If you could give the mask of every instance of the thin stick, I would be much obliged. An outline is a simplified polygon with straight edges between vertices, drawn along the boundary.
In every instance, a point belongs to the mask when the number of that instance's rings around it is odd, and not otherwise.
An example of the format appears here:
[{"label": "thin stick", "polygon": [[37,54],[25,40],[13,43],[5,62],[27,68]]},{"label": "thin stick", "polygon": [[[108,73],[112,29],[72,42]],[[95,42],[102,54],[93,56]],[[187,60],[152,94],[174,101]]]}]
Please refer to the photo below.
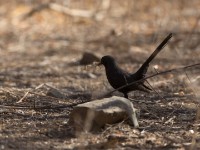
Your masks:
[{"label": "thin stick", "polygon": [[20,103],[28,96],[29,92],[30,91],[26,92],[24,96],[18,101],[15,103]]},{"label": "thin stick", "polygon": [[158,96],[166,101],[166,98],[165,98],[158,93],[148,81],[146,80],[147,83],[151,88]]},{"label": "thin stick", "polygon": [[[186,71],[185,70],[185,74],[187,78],[190,83],[191,85],[192,83]],[[197,96],[196,92],[197,93],[195,89],[193,88],[190,89],[195,93],[195,97],[197,98],[196,94]]]},{"label": "thin stick", "polygon": [[60,109],[69,108],[75,106],[79,104],[82,104],[80,103],[75,103],[77,104],[73,104],[58,106],[46,106],[36,107],[36,105],[32,106],[34,107],[30,106],[25,106],[21,105],[17,106],[19,105],[0,105],[0,108],[11,109],[24,109],[33,110],[37,110],[52,109]]}]

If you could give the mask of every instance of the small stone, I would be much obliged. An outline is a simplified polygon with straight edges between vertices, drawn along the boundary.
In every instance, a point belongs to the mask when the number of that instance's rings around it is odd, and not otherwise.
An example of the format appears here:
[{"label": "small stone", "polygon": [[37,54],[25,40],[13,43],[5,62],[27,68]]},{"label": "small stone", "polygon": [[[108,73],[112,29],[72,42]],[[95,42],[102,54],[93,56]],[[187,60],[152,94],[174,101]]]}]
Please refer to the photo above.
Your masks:
[{"label": "small stone", "polygon": [[82,57],[80,61],[80,64],[83,65],[88,65],[93,63],[94,62],[99,62],[100,60],[100,58],[99,58],[95,55],[93,53],[85,52]]},{"label": "small stone", "polygon": [[62,99],[66,98],[66,96],[62,93],[56,89],[50,88],[52,89],[49,89],[46,95],[49,96]]},{"label": "small stone", "polygon": [[139,126],[138,123],[136,116],[136,110],[133,106],[133,105],[128,99],[121,97],[113,96],[113,97],[101,99],[102,100],[97,100],[77,105],[71,113],[70,115],[69,124],[73,126],[75,130],[82,131],[95,131],[100,129],[106,125],[107,124],[112,124],[123,121],[124,120],[128,118],[130,118],[131,121],[134,126],[137,127]]}]

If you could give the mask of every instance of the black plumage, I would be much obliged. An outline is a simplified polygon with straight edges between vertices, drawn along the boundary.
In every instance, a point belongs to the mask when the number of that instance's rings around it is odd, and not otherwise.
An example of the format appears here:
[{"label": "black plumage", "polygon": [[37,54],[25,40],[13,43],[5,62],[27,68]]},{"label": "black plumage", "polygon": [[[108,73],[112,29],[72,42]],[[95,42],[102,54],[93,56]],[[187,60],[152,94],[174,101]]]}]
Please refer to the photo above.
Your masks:
[{"label": "black plumage", "polygon": [[[112,56],[103,56],[101,59],[101,60],[100,64],[104,65],[106,73],[107,78],[111,86],[115,89],[117,89],[123,86],[131,83],[142,79],[145,77],[150,63],[156,56],[164,47],[172,36],[172,33],[170,33],[156,49],[150,56],[143,64],[138,70],[137,72],[133,73],[129,73],[121,69],[117,64],[115,60]],[[123,93],[125,98],[128,98],[128,94],[129,92],[137,90],[145,92],[150,92],[151,90],[151,88],[150,88],[144,84],[144,81],[142,81],[131,85],[130,85],[119,90],[119,92]]]}]

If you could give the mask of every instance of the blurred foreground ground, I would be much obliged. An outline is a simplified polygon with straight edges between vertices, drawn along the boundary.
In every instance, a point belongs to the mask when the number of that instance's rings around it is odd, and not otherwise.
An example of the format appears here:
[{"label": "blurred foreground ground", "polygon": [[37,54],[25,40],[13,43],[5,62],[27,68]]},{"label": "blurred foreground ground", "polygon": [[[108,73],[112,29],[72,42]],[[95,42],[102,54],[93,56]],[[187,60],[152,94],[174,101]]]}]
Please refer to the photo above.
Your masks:
[{"label": "blurred foreground ground", "polygon": [[[114,56],[123,68],[131,72],[137,69],[170,31],[175,34],[170,42],[151,64],[148,74],[155,74],[154,65],[161,71],[200,62],[200,1],[195,0],[165,1],[153,0],[149,1],[143,0],[137,1],[127,0],[109,1],[81,0],[65,1],[51,1],[51,7],[46,7],[47,0],[42,2],[27,0],[6,1],[0,0],[0,87],[0,105],[16,105],[33,107],[34,103],[38,106],[57,106],[84,101],[90,101],[112,89],[107,82],[103,68],[88,67],[80,66],[78,63],[84,52],[90,52],[100,57],[108,54]],[[192,138],[195,137],[199,148],[200,137],[199,120],[195,118],[200,96],[200,68],[196,67],[183,72],[158,76],[149,80],[152,85],[166,100],[162,99],[155,93],[147,94],[140,92],[133,92],[131,97],[144,103],[133,102],[134,106],[142,111],[139,121],[141,129],[135,129],[124,122],[109,127],[97,134],[81,134],[76,137],[67,123],[69,114],[73,108],[46,110],[20,109],[12,109],[0,108],[0,149],[105,149],[109,148],[142,149],[183,149],[191,146]],[[29,95],[21,102],[17,104],[27,91],[32,90],[44,83],[46,83],[61,90],[67,95],[67,99],[60,99],[47,96],[48,87],[39,88]],[[67,14],[62,12],[60,7],[54,6],[64,6],[70,10]],[[32,9],[42,5],[41,10],[28,14]],[[83,10],[87,12],[85,17],[83,12],[72,14],[72,10]],[[113,95],[120,95],[118,92]]]}]

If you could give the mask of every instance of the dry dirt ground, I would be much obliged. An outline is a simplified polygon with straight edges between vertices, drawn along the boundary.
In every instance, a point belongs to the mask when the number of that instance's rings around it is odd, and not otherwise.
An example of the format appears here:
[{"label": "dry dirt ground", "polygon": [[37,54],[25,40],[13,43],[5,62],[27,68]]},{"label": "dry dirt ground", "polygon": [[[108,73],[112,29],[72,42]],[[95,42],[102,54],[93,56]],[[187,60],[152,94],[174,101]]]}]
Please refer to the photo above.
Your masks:
[{"label": "dry dirt ground", "polygon": [[[105,77],[104,68],[97,68],[91,65],[86,67],[78,63],[84,52],[90,52],[100,57],[108,54],[114,56],[122,67],[130,72],[137,69],[169,32],[174,33],[173,39],[156,58],[151,65],[148,72],[149,75],[154,73],[170,69],[193,64],[200,62],[200,0],[173,0],[164,1],[154,0],[148,1],[144,0],[136,1],[131,0],[105,1],[86,0],[82,1],[77,0],[71,1],[42,1],[43,3],[51,2],[48,8],[39,1],[26,0],[6,1],[0,0],[0,6],[0,113],[0,149],[179,149],[200,148],[200,122],[197,113],[200,95],[200,66],[195,67],[179,72],[167,74],[149,79],[150,83],[159,94],[153,92],[149,94],[138,92],[131,92],[130,97],[138,101],[133,101],[134,106],[141,110],[139,119],[140,129],[134,129],[127,121],[118,123],[114,125],[108,125],[98,133],[75,133],[68,123],[68,117],[73,108],[69,105],[93,100],[107,92],[112,90]],[[39,86],[43,84],[47,84],[58,89],[65,94],[66,98],[55,98],[48,94],[49,86]],[[62,12],[61,5],[68,11]],[[40,9],[32,10],[40,5]],[[122,96],[116,92],[112,94]],[[66,106],[63,108],[56,108],[59,106]],[[79,12],[83,9],[87,12]]]}]

